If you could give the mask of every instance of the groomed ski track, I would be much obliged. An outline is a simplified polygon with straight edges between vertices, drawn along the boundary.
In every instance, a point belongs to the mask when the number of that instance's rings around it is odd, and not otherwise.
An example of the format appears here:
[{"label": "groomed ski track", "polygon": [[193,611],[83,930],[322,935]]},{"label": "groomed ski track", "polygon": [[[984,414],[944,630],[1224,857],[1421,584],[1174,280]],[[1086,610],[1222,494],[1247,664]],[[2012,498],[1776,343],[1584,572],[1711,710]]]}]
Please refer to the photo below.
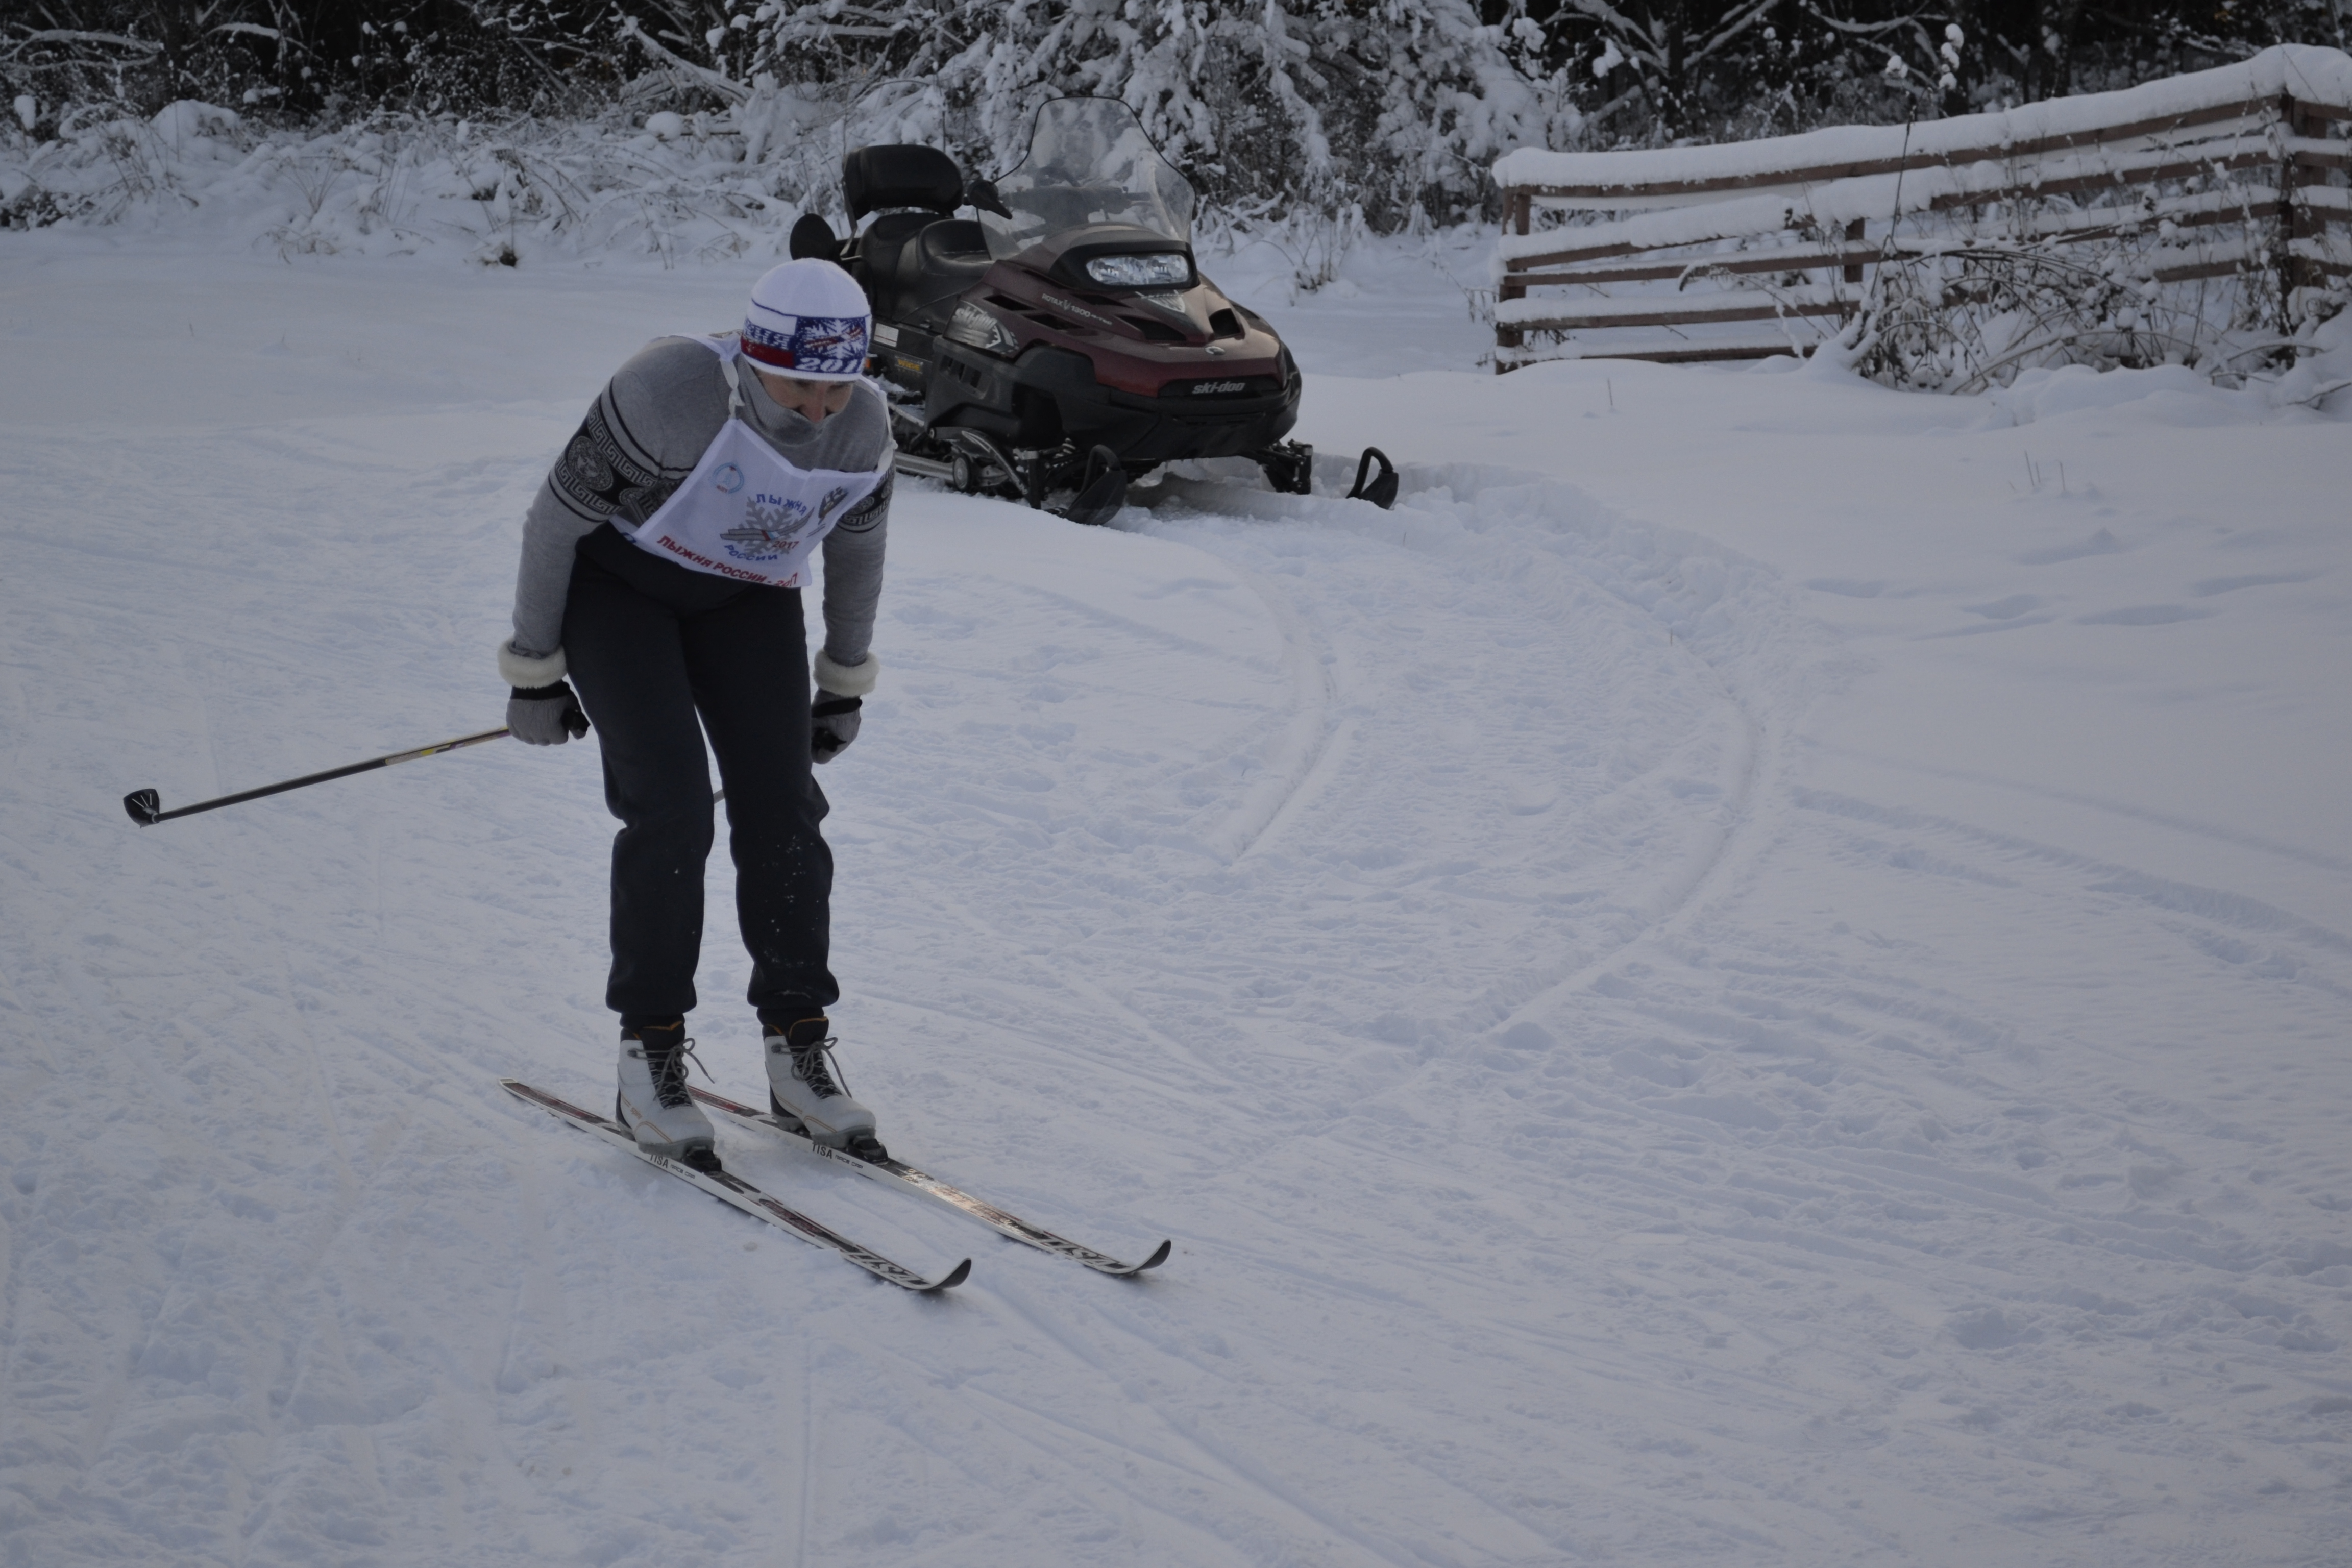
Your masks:
[{"label": "groomed ski track", "polygon": [[[0,567],[0,1563],[1019,1565],[2082,1564],[2336,1563],[2352,1528],[2352,1172],[2344,1044],[2352,1017],[2352,832],[2319,795],[2234,783],[2241,754],[2287,778],[2344,759],[2325,673],[2344,664],[2341,425],[2163,401],[1998,429],[1984,410],[1806,376],[1593,367],[1314,382],[1307,431],[1329,455],[1376,439],[1404,468],[1397,510],[1270,494],[1213,469],[1171,478],[1103,531],[908,483],[894,512],[877,690],[856,749],[829,769],[842,1068],[899,1155],[1090,1245],[1173,1234],[1168,1268],[1109,1282],[721,1123],[729,1168],[894,1259],[978,1259],[957,1290],[919,1300],[751,1225],[498,1091],[505,1071],[592,1107],[610,1099],[612,1025],[602,1008],[605,817],[593,748],[496,745],[140,832],[116,803],[135,784],[184,802],[491,721],[517,517],[598,377],[654,332],[728,320],[731,273],[525,276],[196,257],[184,341],[152,338],[117,309],[152,257],[67,243],[6,280]],[[721,853],[694,1029],[721,1093],[761,1093]],[[1341,305],[1278,318],[1306,363],[1341,364],[1359,330]],[[2022,441],[2069,489],[2003,485]],[[2269,521],[2246,528],[2231,499],[2265,484]]]}]

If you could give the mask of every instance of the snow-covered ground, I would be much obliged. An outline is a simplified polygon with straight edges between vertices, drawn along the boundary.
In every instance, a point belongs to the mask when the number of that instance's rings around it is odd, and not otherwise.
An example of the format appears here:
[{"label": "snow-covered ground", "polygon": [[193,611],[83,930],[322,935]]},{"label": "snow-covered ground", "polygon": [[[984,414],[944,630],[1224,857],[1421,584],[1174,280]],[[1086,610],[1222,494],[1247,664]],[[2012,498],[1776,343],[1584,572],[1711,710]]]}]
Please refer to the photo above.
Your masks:
[{"label": "snow-covered ground", "polygon": [[[1202,473],[1169,479],[1106,531],[907,485],[894,519],[879,690],[856,748],[831,769],[844,1068],[902,1154],[1117,1254],[1177,1240],[1155,1276],[1106,1280],[826,1166],[721,1130],[731,1165],[914,1268],[977,1259],[963,1289],[915,1300],[564,1130],[496,1089],[508,1072],[594,1105],[611,1079],[602,992],[605,818],[593,749],[490,746],[140,832],[116,803],[142,784],[173,805],[490,724],[520,511],[602,376],[651,334],[728,324],[761,263],[467,268],[446,256],[261,258],[242,245],[104,229],[0,239],[0,1563],[1177,1564],[2341,1564],[2352,1561],[2352,454],[2341,394],[2317,410],[2164,374],[2042,377],[1983,400],[1901,396],[1822,370],[1566,364],[1483,374],[1472,244],[1368,247],[1336,288],[1292,301],[1267,254],[1211,267],[1273,314],[1311,372],[1303,434],[1333,456],[1377,441],[1406,471],[1393,512]],[[719,862],[697,1035],[722,1089],[761,1081]]]}]

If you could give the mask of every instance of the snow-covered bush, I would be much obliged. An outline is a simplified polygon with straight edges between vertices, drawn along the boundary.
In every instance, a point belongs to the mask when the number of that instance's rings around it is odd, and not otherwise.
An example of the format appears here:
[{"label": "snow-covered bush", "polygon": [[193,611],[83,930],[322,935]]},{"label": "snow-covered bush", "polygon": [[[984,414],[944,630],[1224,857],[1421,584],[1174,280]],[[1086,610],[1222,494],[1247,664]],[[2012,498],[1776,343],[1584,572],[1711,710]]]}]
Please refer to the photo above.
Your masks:
[{"label": "snow-covered bush", "polygon": [[150,118],[77,121],[14,163],[0,162],[0,226],[33,226],[48,221],[161,222],[226,228],[286,254],[392,254],[439,250],[506,266],[552,256],[588,256],[614,248],[656,254],[667,261],[779,253],[801,202],[780,190],[780,166],[743,159],[744,140],[724,115],[679,116],[679,133],[667,138],[631,125],[618,110],[590,121],[515,119],[498,125],[383,112],[330,131],[276,129],[218,107],[184,100]]},{"label": "snow-covered bush", "polygon": [[2152,234],[2096,243],[1964,246],[1878,268],[1863,312],[1844,337],[1845,355],[1865,374],[1888,385],[1968,394],[2009,383],[2025,370],[2083,363],[2100,370],[2185,363],[2228,385],[2248,372],[2294,363],[2321,324],[2344,309],[2344,292],[2307,289],[2282,303],[2273,271],[2259,245],[2250,244],[2243,267],[2232,276],[2165,284],[2157,273],[2169,248]]}]

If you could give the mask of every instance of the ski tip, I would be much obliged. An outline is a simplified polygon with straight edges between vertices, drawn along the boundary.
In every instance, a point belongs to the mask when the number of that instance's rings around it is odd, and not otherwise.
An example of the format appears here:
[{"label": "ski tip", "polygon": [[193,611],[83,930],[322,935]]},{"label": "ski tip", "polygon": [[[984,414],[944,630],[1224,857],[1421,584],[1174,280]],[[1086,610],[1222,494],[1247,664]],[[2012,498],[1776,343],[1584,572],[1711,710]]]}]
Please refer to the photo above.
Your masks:
[{"label": "ski tip", "polygon": [[968,1278],[971,1266],[971,1260],[968,1258],[957,1265],[945,1275],[923,1288],[922,1293],[929,1294],[951,1289],[962,1283]]},{"label": "ski tip", "polygon": [[122,803],[132,822],[142,826],[155,825],[161,818],[160,798],[158,790],[151,788],[133,790],[124,796]]},{"label": "ski tip", "polygon": [[1163,1264],[1172,1252],[1172,1237],[1162,1241],[1150,1256],[1129,1271],[1129,1278],[1157,1268]]}]

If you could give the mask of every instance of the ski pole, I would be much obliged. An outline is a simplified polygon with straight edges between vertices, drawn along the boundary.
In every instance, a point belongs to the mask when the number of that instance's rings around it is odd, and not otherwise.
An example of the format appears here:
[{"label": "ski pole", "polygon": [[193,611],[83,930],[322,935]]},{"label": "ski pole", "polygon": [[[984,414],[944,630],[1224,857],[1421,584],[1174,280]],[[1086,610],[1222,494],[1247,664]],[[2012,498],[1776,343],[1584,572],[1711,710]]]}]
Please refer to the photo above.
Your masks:
[{"label": "ski pole", "polygon": [[123,805],[131,817],[141,827],[398,763],[460,749],[509,736],[509,731],[503,727],[289,780],[165,812],[161,809],[158,792],[152,788],[134,790],[123,797]]}]

